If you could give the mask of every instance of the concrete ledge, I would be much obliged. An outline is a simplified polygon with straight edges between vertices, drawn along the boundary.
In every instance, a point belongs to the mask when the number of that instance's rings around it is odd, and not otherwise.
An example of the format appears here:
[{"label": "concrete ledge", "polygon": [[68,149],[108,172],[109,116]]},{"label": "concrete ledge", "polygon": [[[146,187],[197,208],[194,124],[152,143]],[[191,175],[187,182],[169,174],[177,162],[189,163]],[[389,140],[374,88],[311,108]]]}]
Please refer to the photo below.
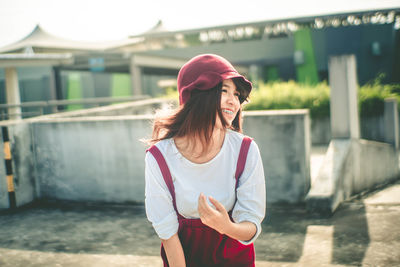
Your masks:
[{"label": "concrete ledge", "polygon": [[264,116],[268,115],[269,116],[291,116],[295,115],[304,116],[309,114],[309,113],[308,109],[282,109],[280,110],[264,110],[244,111],[244,116]]},{"label": "concrete ledge", "polygon": [[330,142],[327,152],[322,163],[316,179],[314,180],[310,190],[306,198],[307,207],[309,211],[325,214],[330,214],[335,210],[341,201],[343,201],[342,189],[343,187],[339,185],[342,184],[345,176],[350,173],[346,173],[346,165],[351,149],[352,140],[339,140],[337,139]]},{"label": "concrete ledge", "polygon": [[370,190],[380,184],[386,183],[399,178],[399,173],[398,152],[389,144],[365,140],[349,139],[333,139],[330,144],[327,152],[317,176],[306,198],[306,204],[309,211],[324,214],[332,214],[342,202],[351,196],[366,190]]},{"label": "concrete ledge", "polygon": [[153,98],[151,99],[139,100],[131,102],[110,105],[99,107],[92,108],[73,111],[68,111],[54,114],[46,115],[34,118],[33,120],[41,119],[56,118],[77,117],[104,116],[109,116],[130,115],[149,114],[154,113],[155,109],[160,109],[166,107],[173,106],[177,105],[176,101],[168,99],[162,98]]}]

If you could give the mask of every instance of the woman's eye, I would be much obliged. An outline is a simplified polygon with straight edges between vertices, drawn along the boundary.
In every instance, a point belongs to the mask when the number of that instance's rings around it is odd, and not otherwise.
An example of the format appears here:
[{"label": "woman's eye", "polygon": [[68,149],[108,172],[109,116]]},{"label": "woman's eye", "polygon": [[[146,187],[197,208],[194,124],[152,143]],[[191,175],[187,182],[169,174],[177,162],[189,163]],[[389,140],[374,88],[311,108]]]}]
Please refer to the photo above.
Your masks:
[{"label": "woman's eye", "polygon": [[240,97],[240,93],[235,93],[235,96],[239,98]]},{"label": "woman's eye", "polygon": [[226,93],[228,91],[225,89],[221,89],[221,91]]}]

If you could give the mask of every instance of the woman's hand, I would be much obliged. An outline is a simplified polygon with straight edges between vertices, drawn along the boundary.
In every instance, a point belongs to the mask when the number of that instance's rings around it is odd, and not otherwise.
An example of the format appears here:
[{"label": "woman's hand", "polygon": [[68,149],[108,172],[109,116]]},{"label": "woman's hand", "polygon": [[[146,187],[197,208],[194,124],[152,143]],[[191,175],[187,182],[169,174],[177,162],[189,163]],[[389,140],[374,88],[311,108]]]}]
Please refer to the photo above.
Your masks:
[{"label": "woman's hand", "polygon": [[206,196],[202,193],[201,193],[198,200],[198,210],[202,223],[216,230],[221,234],[225,234],[230,230],[228,230],[232,223],[226,210],[223,205],[211,196],[209,198],[210,202],[215,206],[215,209],[208,204]]}]

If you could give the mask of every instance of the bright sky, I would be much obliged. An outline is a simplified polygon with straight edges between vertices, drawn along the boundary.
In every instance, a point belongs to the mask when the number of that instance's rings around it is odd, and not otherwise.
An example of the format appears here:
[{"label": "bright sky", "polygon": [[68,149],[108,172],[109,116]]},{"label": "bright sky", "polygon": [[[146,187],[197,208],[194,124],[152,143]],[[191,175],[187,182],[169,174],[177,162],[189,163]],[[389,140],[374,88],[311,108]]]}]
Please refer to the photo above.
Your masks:
[{"label": "bright sky", "polygon": [[392,8],[396,7],[400,8],[400,0],[248,0],[204,0],[198,1],[180,0],[64,0],[0,0],[0,47],[18,41],[32,31],[36,24],[40,24],[44,29],[50,33],[67,39],[89,41],[116,40],[123,39],[131,35],[139,34],[151,28],[161,19],[167,29],[172,30],[186,29],[237,23],[250,22],[273,19],[334,13],[349,11]]}]

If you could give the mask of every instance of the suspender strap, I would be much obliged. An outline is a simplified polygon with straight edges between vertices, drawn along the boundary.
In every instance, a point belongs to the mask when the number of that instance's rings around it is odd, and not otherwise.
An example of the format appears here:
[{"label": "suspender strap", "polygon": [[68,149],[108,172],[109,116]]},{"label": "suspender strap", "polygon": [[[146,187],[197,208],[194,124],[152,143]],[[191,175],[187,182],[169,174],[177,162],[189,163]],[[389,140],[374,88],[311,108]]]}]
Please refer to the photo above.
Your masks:
[{"label": "suspender strap", "polygon": [[177,214],[179,214],[179,213],[176,206],[176,202],[174,185],[173,183],[171,174],[167,164],[162,154],[158,148],[154,145],[147,150],[148,151],[153,155],[157,162],[161,171],[162,175],[172,197],[173,205],[173,206]]},{"label": "suspender strap", "polygon": [[236,180],[236,184],[235,188],[237,188],[239,179],[243,172],[245,165],[248,153],[249,148],[252,141],[253,140],[249,137],[245,136],[242,141],[242,142],[237,163],[236,171],[235,176]]}]

